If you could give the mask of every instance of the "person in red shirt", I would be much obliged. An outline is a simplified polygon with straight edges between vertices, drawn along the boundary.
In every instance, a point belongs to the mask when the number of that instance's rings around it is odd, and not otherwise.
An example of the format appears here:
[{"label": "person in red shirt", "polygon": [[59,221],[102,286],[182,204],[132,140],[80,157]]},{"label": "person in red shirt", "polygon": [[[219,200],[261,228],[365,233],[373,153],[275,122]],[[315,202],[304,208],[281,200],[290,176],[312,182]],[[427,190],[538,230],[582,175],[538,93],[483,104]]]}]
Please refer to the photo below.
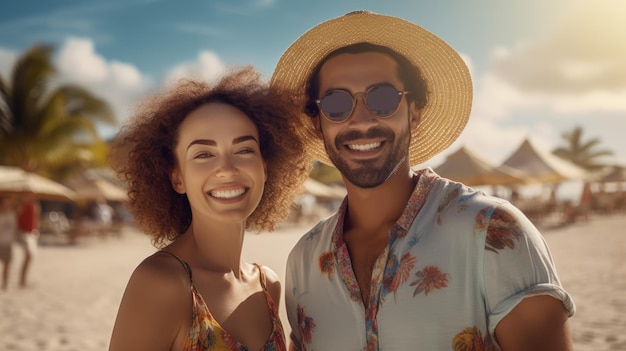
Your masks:
[{"label": "person in red shirt", "polygon": [[24,193],[23,195],[21,204],[17,211],[18,240],[19,246],[23,248],[24,252],[24,258],[20,272],[19,287],[26,287],[27,277],[30,266],[36,250],[39,233],[40,206],[32,192]]}]

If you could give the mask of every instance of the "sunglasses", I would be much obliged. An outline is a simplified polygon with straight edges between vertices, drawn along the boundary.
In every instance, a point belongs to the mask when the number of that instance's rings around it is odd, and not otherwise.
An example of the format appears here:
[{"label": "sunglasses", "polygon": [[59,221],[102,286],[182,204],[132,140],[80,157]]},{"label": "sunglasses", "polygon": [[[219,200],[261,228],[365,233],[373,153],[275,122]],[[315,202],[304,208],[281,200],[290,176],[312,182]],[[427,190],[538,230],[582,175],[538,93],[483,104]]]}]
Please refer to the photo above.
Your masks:
[{"label": "sunglasses", "polygon": [[364,92],[352,94],[346,90],[340,89],[329,90],[321,99],[315,100],[323,115],[329,120],[333,122],[342,122],[348,119],[352,114],[356,106],[356,97],[359,95],[364,95],[365,104],[370,112],[380,118],[384,118],[392,116],[398,109],[403,96],[410,93],[409,91],[399,91],[388,83],[373,85]]}]

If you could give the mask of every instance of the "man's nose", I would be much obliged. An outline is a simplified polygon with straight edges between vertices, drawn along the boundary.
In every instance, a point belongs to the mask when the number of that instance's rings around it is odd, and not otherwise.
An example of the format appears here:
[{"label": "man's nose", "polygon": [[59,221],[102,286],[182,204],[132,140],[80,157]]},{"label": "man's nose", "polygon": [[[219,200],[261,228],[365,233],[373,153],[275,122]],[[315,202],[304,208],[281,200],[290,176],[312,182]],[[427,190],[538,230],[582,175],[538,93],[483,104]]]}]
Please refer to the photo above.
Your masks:
[{"label": "man's nose", "polygon": [[354,95],[354,108],[351,115],[349,119],[350,124],[372,124],[376,121],[377,117],[371,112],[367,106],[366,95],[362,93]]}]

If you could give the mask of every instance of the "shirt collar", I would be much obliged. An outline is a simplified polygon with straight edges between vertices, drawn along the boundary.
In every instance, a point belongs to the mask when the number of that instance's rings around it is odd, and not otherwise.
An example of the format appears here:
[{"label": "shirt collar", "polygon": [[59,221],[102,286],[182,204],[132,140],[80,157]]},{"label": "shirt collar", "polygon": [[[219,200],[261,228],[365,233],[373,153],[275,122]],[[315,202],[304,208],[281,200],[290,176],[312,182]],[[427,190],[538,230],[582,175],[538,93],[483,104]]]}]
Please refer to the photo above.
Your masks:
[{"label": "shirt collar", "polygon": [[[439,176],[430,168],[423,169],[414,171],[413,178],[417,178],[417,182],[409,199],[402,213],[396,222],[396,226],[404,233],[407,233],[413,221],[423,206],[428,197],[433,184]],[[341,247],[343,243],[343,231],[344,221],[348,206],[347,195],[337,211],[337,223],[333,232],[332,238],[335,248]]]}]

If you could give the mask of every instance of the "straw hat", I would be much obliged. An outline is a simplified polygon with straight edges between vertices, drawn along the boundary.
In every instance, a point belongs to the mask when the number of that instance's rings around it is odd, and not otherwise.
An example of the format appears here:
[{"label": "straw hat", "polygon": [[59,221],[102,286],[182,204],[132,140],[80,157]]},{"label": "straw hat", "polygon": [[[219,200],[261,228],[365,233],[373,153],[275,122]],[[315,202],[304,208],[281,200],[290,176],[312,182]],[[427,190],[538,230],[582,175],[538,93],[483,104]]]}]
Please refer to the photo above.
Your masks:
[{"label": "straw hat", "polygon": [[[322,23],[314,27],[297,39],[286,51],[279,60],[271,80],[271,85],[291,91],[304,103],[305,89],[310,76],[318,63],[334,50],[348,45],[365,42],[388,47],[405,57],[420,69],[428,87],[428,104],[423,108],[420,123],[412,132],[412,139],[410,147],[410,162],[412,166],[425,162],[448,147],[458,138],[468,121],[472,102],[472,85],[469,70],[457,52],[443,40],[419,26],[400,18],[363,11],[355,11],[342,16]],[[332,164],[326,154],[322,141],[307,132],[305,136],[310,146],[312,155],[317,159],[328,164]],[[311,130],[314,128],[310,118],[303,111],[300,116]]]}]

